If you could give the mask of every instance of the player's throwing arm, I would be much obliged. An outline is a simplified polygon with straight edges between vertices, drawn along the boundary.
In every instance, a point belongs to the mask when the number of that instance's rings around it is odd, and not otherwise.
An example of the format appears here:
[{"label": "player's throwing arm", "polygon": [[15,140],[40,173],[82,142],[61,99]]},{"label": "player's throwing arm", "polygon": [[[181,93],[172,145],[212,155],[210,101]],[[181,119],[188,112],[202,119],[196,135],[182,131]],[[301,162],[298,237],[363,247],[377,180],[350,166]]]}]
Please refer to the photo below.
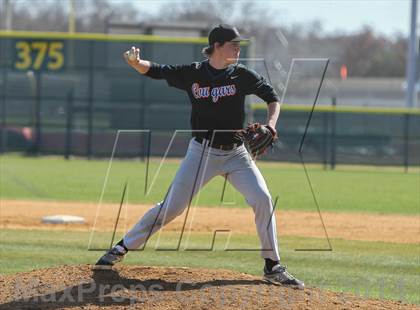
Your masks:
[{"label": "player's throwing arm", "polygon": [[140,73],[143,74],[147,73],[151,65],[149,61],[140,59],[140,49],[133,46],[129,51],[124,52],[123,56],[127,63],[136,70]]}]

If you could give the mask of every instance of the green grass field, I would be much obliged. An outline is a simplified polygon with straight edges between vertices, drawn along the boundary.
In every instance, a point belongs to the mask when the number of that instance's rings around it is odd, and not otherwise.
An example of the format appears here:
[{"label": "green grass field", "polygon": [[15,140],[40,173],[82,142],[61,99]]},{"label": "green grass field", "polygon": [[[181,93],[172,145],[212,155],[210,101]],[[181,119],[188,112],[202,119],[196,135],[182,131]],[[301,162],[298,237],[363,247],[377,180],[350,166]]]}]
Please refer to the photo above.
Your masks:
[{"label": "green grass field", "polygon": [[[162,200],[176,172],[179,163],[173,160],[163,165],[158,175],[156,172],[159,164],[158,160],[151,160],[148,185],[151,189],[149,195],[144,195],[146,168],[145,163],[138,160],[121,160],[113,162],[105,186],[104,183],[109,164],[108,160],[96,160],[74,159],[66,161],[59,157],[38,157],[0,156],[1,169],[1,199],[56,200],[98,202],[104,187],[103,202],[119,202],[125,180],[129,186],[128,202],[133,203],[155,203]],[[409,173],[405,173],[400,169],[365,169],[361,167],[331,171],[325,171],[320,166],[310,165],[308,170],[321,210],[339,212],[364,212],[410,214],[420,214],[420,174],[418,169],[414,169]],[[279,164],[262,162],[258,164],[267,182],[273,197],[279,196],[279,209],[296,210],[317,211],[302,167],[298,164]],[[228,185],[223,204],[221,198],[224,178],[218,177],[204,187],[200,194],[198,204],[208,206],[247,207],[246,203],[239,193]]]},{"label": "green grass field", "polygon": [[[306,281],[308,285],[339,291],[344,291],[370,297],[393,299],[420,304],[420,294],[417,287],[420,282],[420,245],[354,241],[332,239],[333,252],[299,252],[295,248],[327,248],[326,241],[314,238],[292,237],[281,237],[280,242],[283,262],[289,266],[290,271]],[[335,171],[325,171],[318,165],[309,165],[308,170],[321,211],[420,215],[420,175],[418,167],[407,173],[398,168],[354,167],[340,167]],[[23,157],[15,155],[0,156],[0,199],[11,199],[99,202],[109,164],[107,160],[94,160],[74,159],[66,161],[58,157]],[[88,251],[89,232],[9,230],[2,229],[0,233],[0,274],[7,274],[55,265],[94,263],[101,252]],[[151,248],[129,254],[126,264],[183,266],[232,269],[257,275],[261,273],[262,263],[258,251],[232,252],[222,251],[218,242],[219,250],[210,252],[184,251],[156,251]],[[120,160],[112,163],[103,198],[103,202],[119,202],[125,180],[129,185],[128,203],[154,203],[162,199],[179,165],[173,160],[163,166],[148,196],[144,195],[145,164],[137,160]],[[297,164],[262,163],[258,164],[267,182],[273,197],[279,196],[278,209],[317,211],[302,167]],[[223,178],[217,178],[204,188],[199,197],[198,205],[232,207],[248,207],[242,197],[229,186],[226,190],[225,200],[229,203],[221,203],[220,199],[223,186]],[[236,242],[244,246],[250,245],[258,247],[256,236],[238,236]],[[153,159],[149,174],[149,187],[155,175],[159,162]],[[197,234],[192,241],[193,246],[208,242],[208,237]],[[95,235],[95,239],[107,243],[109,239],[109,234]],[[170,236],[167,241],[171,244],[177,240]]]},{"label": "green grass field", "polygon": [[[334,250],[330,252],[298,252],[294,249],[306,247],[312,243],[318,243],[323,241],[309,238],[287,237],[281,239],[282,259],[292,273],[306,282],[307,286],[314,286],[337,291],[346,291],[366,297],[391,299],[420,304],[418,285],[420,281],[419,250],[419,246],[387,243],[359,242],[339,240],[332,240]],[[103,252],[88,251],[89,233],[80,232],[7,230],[1,230],[2,243],[0,260],[1,272],[7,274],[50,266],[68,264],[93,264]],[[183,251],[154,251],[153,246],[154,236],[151,240],[151,246],[142,251],[133,252],[128,255],[125,264],[164,266],[181,266],[231,269],[256,275],[260,275],[262,271],[263,261],[259,256],[259,252],[228,252],[220,250],[216,241],[216,250],[211,252]],[[258,245],[256,238],[249,236],[238,236],[238,241],[245,246]],[[192,242],[192,247],[202,245],[204,237],[197,235]],[[176,242],[173,237],[165,240]]]}]

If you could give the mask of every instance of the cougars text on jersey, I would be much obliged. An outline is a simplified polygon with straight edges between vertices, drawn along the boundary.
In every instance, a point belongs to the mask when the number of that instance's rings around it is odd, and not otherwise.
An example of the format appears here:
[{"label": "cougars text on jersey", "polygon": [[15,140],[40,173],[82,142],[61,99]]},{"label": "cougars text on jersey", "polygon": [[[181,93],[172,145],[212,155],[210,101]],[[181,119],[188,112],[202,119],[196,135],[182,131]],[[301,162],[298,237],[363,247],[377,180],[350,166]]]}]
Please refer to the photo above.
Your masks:
[{"label": "cougars text on jersey", "polygon": [[197,83],[193,83],[191,89],[193,95],[195,99],[208,98],[211,94],[212,100],[215,104],[219,99],[219,98],[227,96],[232,96],[236,94],[236,88],[234,84],[224,86],[214,87],[210,89],[210,87],[202,87]]}]

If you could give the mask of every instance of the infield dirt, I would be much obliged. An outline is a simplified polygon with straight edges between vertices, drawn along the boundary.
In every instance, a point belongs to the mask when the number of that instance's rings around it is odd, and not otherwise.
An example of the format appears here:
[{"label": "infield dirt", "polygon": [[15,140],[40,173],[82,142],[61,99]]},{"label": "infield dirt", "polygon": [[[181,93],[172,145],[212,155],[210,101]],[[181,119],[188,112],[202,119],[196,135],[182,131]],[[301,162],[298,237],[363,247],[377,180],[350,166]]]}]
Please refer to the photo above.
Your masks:
[{"label": "infield dirt", "polygon": [[[110,231],[114,228],[119,206],[118,204],[104,204],[99,207],[93,203],[37,201],[26,201],[2,200],[0,207],[0,227],[14,229],[47,229],[89,231],[93,228],[96,231]],[[322,212],[322,218],[330,238],[339,238],[347,240],[374,241],[415,244],[420,243],[420,217],[416,216],[351,213]],[[190,209],[188,219],[194,218],[190,229],[195,232],[212,232],[217,229],[228,229],[233,232],[256,235],[253,212],[251,208],[220,208],[200,207]],[[295,236],[325,238],[325,232],[323,228],[320,216],[317,212],[289,211],[278,210],[276,214],[277,228],[279,236]],[[125,231],[134,225],[143,214],[153,206],[149,205],[124,205],[119,222],[118,229]],[[41,219],[44,215],[64,214],[81,216],[86,219],[86,224],[59,225],[42,224]],[[165,227],[166,231],[181,231],[186,212]]]},{"label": "infield dirt", "polygon": [[309,288],[299,290],[267,284],[258,277],[227,270],[215,270],[187,268],[128,266],[120,266],[112,271],[94,271],[90,265],[61,266],[12,275],[0,276],[0,309],[192,309],[355,309],[420,309],[419,306],[403,304],[397,301],[368,299],[349,294],[336,293],[316,288]]}]

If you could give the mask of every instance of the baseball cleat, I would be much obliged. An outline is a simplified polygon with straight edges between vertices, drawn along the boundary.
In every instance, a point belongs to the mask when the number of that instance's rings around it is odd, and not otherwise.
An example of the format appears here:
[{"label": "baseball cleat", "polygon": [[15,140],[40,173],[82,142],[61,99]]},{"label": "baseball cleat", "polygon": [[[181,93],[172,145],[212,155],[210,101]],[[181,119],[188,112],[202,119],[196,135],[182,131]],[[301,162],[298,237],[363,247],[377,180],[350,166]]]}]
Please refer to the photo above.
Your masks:
[{"label": "baseball cleat", "polygon": [[286,267],[279,264],[278,264],[273,267],[271,271],[268,271],[266,267],[264,267],[264,274],[263,279],[268,282],[274,284],[287,286],[303,290],[305,286],[303,282],[297,279],[287,272]]},{"label": "baseball cleat", "polygon": [[117,263],[121,262],[125,256],[126,252],[124,248],[118,245],[114,247],[102,256],[97,262],[94,267],[94,269],[110,269]]}]

